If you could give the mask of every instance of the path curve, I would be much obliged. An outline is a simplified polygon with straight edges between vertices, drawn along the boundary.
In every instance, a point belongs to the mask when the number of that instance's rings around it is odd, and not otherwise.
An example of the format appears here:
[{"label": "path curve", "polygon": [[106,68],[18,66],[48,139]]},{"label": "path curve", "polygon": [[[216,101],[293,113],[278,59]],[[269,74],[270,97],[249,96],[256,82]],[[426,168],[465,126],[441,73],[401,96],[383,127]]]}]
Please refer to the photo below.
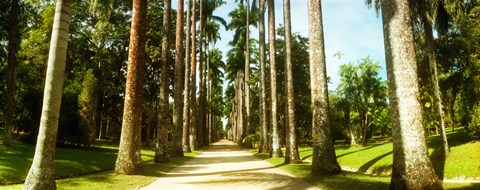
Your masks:
[{"label": "path curve", "polygon": [[198,190],[213,190],[217,189],[228,190],[318,190],[303,180],[295,178],[288,173],[266,162],[255,157],[250,153],[241,149],[238,145],[226,140],[221,140],[211,146],[198,156],[188,161],[183,165],[176,168],[167,174],[159,178],[150,184],[142,188],[142,190],[155,190],[159,189],[178,190],[187,190],[191,189]]}]

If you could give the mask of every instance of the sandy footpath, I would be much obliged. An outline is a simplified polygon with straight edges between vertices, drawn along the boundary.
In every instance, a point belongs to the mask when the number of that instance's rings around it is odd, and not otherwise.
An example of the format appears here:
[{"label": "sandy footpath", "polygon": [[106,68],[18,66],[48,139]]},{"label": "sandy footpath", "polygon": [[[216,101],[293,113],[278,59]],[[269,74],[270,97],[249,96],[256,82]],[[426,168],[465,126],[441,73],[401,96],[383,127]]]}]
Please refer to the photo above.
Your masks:
[{"label": "sandy footpath", "polygon": [[169,173],[159,178],[150,184],[140,189],[143,190],[155,190],[159,189],[172,190],[213,190],[217,189],[228,190],[304,190],[311,190],[318,189],[303,181],[295,178],[286,172],[273,166],[265,161],[256,158],[248,152],[243,150],[237,145],[229,141],[223,140],[212,145],[201,154],[194,158],[188,161],[183,165],[176,168]]}]

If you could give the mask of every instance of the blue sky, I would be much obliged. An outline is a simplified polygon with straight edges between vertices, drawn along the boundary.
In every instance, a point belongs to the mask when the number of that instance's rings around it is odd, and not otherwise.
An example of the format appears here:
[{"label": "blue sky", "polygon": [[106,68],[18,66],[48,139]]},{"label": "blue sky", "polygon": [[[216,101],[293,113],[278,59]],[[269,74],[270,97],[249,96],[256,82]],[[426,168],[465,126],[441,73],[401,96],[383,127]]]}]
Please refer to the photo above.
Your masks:
[{"label": "blue sky", "polygon": [[[380,75],[384,80],[386,78],[382,22],[373,9],[368,9],[365,4],[365,0],[322,0],[322,5],[325,40],[325,45],[327,68],[327,73],[331,78],[333,84],[329,84],[329,89],[333,90],[337,87],[339,80],[338,70],[341,63],[354,63],[363,58],[370,56],[374,61],[379,63],[382,68]],[[300,33],[303,36],[308,37],[308,0],[291,0],[292,32]],[[220,31],[221,35],[221,40],[217,42],[216,46],[226,53],[230,47],[226,44],[233,39],[233,31],[226,31],[223,27]],[[225,0],[227,3],[215,11],[214,14],[223,17],[227,22],[231,21],[227,14],[237,6],[234,0]],[[283,1],[277,0],[275,2],[276,20],[277,26],[283,22]],[[343,53],[343,57],[339,60],[332,56],[339,51]],[[258,30],[253,28],[251,34],[252,37],[258,38]],[[172,3],[173,8],[176,9],[177,3],[175,0]]]}]

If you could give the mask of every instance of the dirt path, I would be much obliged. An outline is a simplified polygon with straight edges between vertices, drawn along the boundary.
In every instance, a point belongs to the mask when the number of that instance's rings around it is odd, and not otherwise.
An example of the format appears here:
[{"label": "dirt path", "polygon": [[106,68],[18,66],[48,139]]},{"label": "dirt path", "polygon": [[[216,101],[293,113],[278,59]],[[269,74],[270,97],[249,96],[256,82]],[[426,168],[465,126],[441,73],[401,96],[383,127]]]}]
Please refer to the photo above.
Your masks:
[{"label": "dirt path", "polygon": [[176,168],[172,171],[164,176],[159,178],[150,184],[142,188],[145,190],[163,189],[174,190],[187,190],[191,189],[198,190],[212,190],[216,189],[233,190],[237,189],[246,190],[304,190],[306,189],[311,190],[318,189],[303,181],[295,178],[286,172],[266,162],[255,157],[248,152],[244,151],[237,145],[229,141],[223,140],[214,144],[198,156],[188,161],[183,165]]}]

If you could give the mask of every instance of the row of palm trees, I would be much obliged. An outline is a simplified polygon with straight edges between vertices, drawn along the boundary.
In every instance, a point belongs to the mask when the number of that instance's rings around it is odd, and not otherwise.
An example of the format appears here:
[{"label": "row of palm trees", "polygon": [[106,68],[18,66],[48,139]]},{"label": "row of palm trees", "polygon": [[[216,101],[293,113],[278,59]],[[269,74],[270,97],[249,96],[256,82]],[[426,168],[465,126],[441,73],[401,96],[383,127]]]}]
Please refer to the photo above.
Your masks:
[{"label": "row of palm trees", "polygon": [[[200,56],[208,57],[200,62],[209,62],[205,67],[201,65],[201,88],[203,92],[200,98],[204,101],[214,101],[214,96],[221,84],[217,81],[221,78],[217,68],[222,65],[220,52],[214,49],[214,44],[219,37],[218,31],[219,25],[215,20],[219,20],[221,24],[225,25],[225,21],[213,15],[213,10],[225,2],[218,0],[208,1],[204,7],[201,0],[200,17],[196,16],[196,2],[188,0],[188,12],[194,14],[187,16],[189,22],[186,30],[192,29],[192,33],[187,32],[187,40],[191,40],[184,51],[184,37],[183,33],[184,23],[184,0],[179,0],[178,5],[175,56],[174,106],[172,134],[173,138],[171,151],[168,145],[168,133],[170,126],[170,122],[168,118],[168,73],[170,60],[169,56],[170,42],[168,38],[171,28],[171,0],[164,0],[164,12],[162,44],[162,58],[160,98],[160,125],[158,126],[155,158],[155,162],[168,162],[170,156],[183,156],[183,151],[190,151],[196,147],[197,143],[202,146],[218,139],[221,132],[217,123],[219,113],[214,111],[202,112],[197,116],[206,118],[202,122],[201,142],[197,140],[192,117],[197,117],[195,110],[196,104],[195,88],[197,54],[196,49],[197,36],[196,31],[196,20],[206,21],[206,25],[201,24],[200,30],[202,46],[208,47],[210,42],[212,49],[208,51],[201,51]],[[55,189],[55,168],[54,163],[55,147],[64,77],[69,24],[71,11],[71,0],[57,0],[49,59],[42,116],[34,161],[25,182],[24,189]],[[147,11],[148,4],[146,0],[133,0],[132,19],[127,74],[123,120],[119,151],[114,171],[119,174],[142,174],[141,156],[141,135],[143,92],[143,83],[145,76],[146,41]],[[107,1],[95,1],[92,3],[111,3]],[[183,53],[190,57],[183,59]]]},{"label": "row of palm trees", "polygon": [[[421,109],[418,96],[419,92],[412,28],[413,22],[410,16],[412,7],[425,7],[428,2],[422,0],[422,6],[414,4],[410,7],[410,2],[406,0],[386,0],[374,2],[378,11],[381,7],[384,27],[389,93],[392,115],[394,150],[394,159],[391,189],[442,189],[442,186],[435,174],[428,156],[423,128],[421,121]],[[313,119],[312,123],[313,151],[312,174],[320,175],[341,173],[341,169],[336,159],[335,152],[331,138],[327,81],[325,59],[321,5],[321,0],[309,0],[310,42],[310,58],[311,92]],[[266,120],[265,75],[264,20],[265,1],[260,0],[259,27],[259,37],[261,85],[261,131],[259,152],[269,151],[271,157],[278,157],[283,156],[280,147],[279,131],[277,121],[276,71],[275,52],[275,33],[274,0],[266,0],[268,8],[269,38],[270,93],[271,97],[268,107],[271,108],[270,121],[268,125]],[[284,0],[285,50],[286,54],[285,63],[287,82],[287,143],[285,159],[285,163],[294,163],[299,161],[295,132],[295,124],[293,98],[291,71],[291,58],[289,46],[290,38],[290,7],[289,0]],[[242,73],[237,71],[236,82],[236,91],[240,91],[235,97],[237,104],[233,105],[231,119],[233,124],[231,132],[234,140],[240,142],[248,133],[248,112],[244,111],[249,109],[247,98],[249,97],[248,90],[247,75],[249,68],[249,54],[247,52],[245,62],[245,78]],[[430,20],[426,19],[427,10],[419,9],[418,13],[423,14],[428,39],[433,43],[433,37],[428,34],[432,32]],[[429,48],[430,63],[433,73],[436,73],[433,46]],[[441,131],[444,141],[444,154],[448,155],[448,147],[443,122],[441,122]],[[437,109],[442,110],[439,88],[435,90]],[[247,19],[245,50],[249,53],[248,23]],[[438,81],[437,77],[433,77],[432,81],[438,88]],[[439,111],[439,118],[443,120],[441,111]],[[372,0],[366,0],[367,4],[372,4]],[[267,133],[270,133],[271,137],[267,139]],[[241,92],[245,87],[245,93]],[[247,112],[247,116],[241,115]]]},{"label": "row of palm trees", "polygon": [[[381,4],[385,42],[390,103],[392,115],[394,150],[394,159],[391,189],[442,189],[441,183],[436,177],[429,159],[421,119],[415,57],[413,43],[411,12],[408,0],[382,0]],[[68,29],[70,18],[70,8],[71,0],[58,0],[52,33],[43,109],[41,122],[34,160],[23,189],[54,189],[55,185],[54,159],[59,110],[64,78],[65,60],[68,41]],[[116,173],[125,174],[136,174],[142,172],[140,153],[140,138],[142,103],[142,92],[144,73],[147,0],[133,0],[132,23],[130,39],[125,103],[119,152],[115,168]],[[335,174],[340,172],[331,138],[328,97],[321,4],[321,0],[309,0],[310,47],[311,92],[313,116],[313,154],[312,173],[318,175]],[[184,37],[183,32],[184,0],[178,0],[177,16],[174,107],[172,155],[179,154],[197,147],[195,133],[190,136],[190,129],[196,129],[190,122],[194,122],[196,102],[195,97],[196,55],[196,3],[188,0],[188,8],[194,16],[186,15],[191,25],[187,24],[187,50],[183,51]],[[264,146],[269,141],[271,156],[282,156],[276,116],[277,109],[276,92],[275,33],[274,0],[264,0],[260,0],[260,10],[264,10],[265,1],[268,7],[270,70],[271,108],[271,139],[265,139],[265,134],[262,134]],[[295,118],[289,116],[289,139],[287,153],[294,156],[288,156],[289,162],[296,162],[298,158],[294,138]],[[286,36],[290,27],[289,16],[289,0],[284,0]],[[164,148],[157,148],[158,157],[167,158],[169,153]],[[267,133],[267,128],[262,120],[262,133]],[[287,61],[287,76],[291,67]],[[160,136],[165,136],[165,131],[159,130]],[[165,107],[165,96],[161,105]],[[183,52],[188,58],[183,60]],[[267,102],[262,100],[262,107]],[[191,36],[191,45],[188,41]],[[169,46],[167,41],[165,47]],[[294,92],[288,90],[289,94]]]}]

